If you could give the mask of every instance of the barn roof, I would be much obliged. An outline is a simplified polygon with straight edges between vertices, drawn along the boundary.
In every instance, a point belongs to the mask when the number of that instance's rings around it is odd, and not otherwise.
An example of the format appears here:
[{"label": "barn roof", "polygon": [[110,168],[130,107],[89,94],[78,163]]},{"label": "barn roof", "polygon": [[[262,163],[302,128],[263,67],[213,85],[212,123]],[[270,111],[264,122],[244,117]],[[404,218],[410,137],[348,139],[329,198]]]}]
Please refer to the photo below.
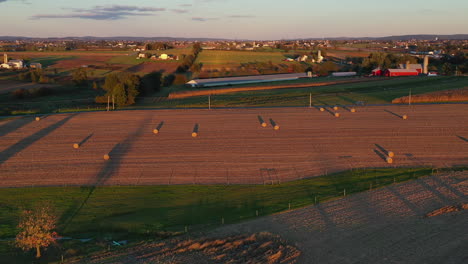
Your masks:
[{"label": "barn roof", "polygon": [[201,79],[194,79],[186,84],[208,85],[212,85],[221,84],[219,85],[228,84],[240,84],[246,82],[261,82],[265,81],[266,82],[270,81],[287,80],[296,79],[304,77],[308,77],[306,73],[295,73],[291,74],[287,74],[265,75],[250,76],[236,77],[221,78]]},{"label": "barn roof", "polygon": [[398,72],[406,72],[417,73],[419,72],[415,69],[388,69],[389,72],[397,73]]}]

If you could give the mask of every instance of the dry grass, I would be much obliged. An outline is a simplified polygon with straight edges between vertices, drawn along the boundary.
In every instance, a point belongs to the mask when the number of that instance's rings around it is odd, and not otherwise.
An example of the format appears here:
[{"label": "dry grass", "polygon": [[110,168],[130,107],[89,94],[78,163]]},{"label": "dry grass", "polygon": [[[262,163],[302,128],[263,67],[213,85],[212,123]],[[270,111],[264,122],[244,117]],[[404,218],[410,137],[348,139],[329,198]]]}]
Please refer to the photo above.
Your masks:
[{"label": "dry grass", "polygon": [[465,204],[462,204],[454,206],[446,206],[435,210],[425,215],[427,217],[432,217],[450,213],[455,212],[463,211],[468,209],[468,204],[464,203]]},{"label": "dry grass", "polygon": [[[466,88],[450,90],[434,92],[427,93],[416,95],[411,96],[411,103],[436,102],[457,102],[468,101],[468,87],[464,87]],[[409,103],[409,96],[405,96],[392,100],[392,103],[397,104],[405,104]]]},{"label": "dry grass", "polygon": [[210,238],[175,240],[163,242],[141,244],[119,252],[107,253],[98,254],[89,258],[69,262],[71,263],[172,263],[176,264],[183,263],[240,263],[244,264],[267,263],[271,264],[282,263],[296,263],[301,253],[298,249],[290,245],[277,236],[265,232],[249,235],[241,235],[219,238]]}]

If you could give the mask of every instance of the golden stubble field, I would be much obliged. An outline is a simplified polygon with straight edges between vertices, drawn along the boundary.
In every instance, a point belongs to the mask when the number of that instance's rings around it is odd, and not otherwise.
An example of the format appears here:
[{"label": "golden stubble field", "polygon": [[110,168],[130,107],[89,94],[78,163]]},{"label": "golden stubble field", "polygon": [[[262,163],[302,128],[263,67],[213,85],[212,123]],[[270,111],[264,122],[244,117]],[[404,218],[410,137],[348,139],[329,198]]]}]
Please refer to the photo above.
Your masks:
[{"label": "golden stubble field", "polygon": [[[468,118],[466,105],[427,105],[414,107],[400,106],[361,107],[354,113],[342,108],[337,111],[341,114],[337,119],[328,111],[321,112],[315,108],[274,108],[244,109],[124,111],[50,115],[37,122],[31,117],[0,122],[0,185],[4,187],[80,185],[139,185],[172,184],[268,184],[321,175],[353,168],[373,167],[428,166],[441,167],[468,164]],[[395,153],[392,164],[388,164],[384,159],[382,148]],[[192,137],[192,132],[198,123],[198,137]],[[267,127],[261,127],[258,115],[267,123]],[[274,130],[270,119],[280,126],[280,130]],[[400,118],[405,114],[409,115],[407,121]],[[159,126],[159,133],[154,135],[153,130]],[[75,143],[81,144],[78,149],[72,148]],[[106,153],[111,158],[106,161],[103,157]]]}]

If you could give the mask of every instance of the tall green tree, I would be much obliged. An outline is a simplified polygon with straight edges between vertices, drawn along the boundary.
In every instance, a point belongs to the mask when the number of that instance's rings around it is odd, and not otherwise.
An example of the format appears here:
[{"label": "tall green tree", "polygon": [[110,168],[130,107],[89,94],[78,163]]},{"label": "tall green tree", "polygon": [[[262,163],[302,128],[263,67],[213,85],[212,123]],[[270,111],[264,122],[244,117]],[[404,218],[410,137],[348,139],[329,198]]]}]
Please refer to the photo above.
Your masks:
[{"label": "tall green tree", "polygon": [[97,102],[106,102],[107,97],[113,98],[117,106],[122,106],[133,105],[137,96],[139,95],[140,91],[140,87],[141,81],[139,76],[129,73],[124,72],[122,73],[116,73],[110,74],[106,77],[105,82],[102,88],[106,91],[106,94],[102,97],[95,98]]},{"label": "tall green tree", "polygon": [[87,69],[82,67],[83,68],[79,68],[73,71],[72,76],[72,81],[78,86],[84,86],[87,84],[88,80],[88,71]]}]

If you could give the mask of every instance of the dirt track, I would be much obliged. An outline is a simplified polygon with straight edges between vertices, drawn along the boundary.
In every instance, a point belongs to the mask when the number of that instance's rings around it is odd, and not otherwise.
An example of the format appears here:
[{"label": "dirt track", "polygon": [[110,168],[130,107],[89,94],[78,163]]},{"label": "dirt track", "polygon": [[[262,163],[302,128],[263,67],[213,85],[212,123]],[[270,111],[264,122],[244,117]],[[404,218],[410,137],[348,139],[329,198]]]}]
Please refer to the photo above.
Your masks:
[{"label": "dirt track", "polygon": [[[27,118],[0,123],[0,184],[5,187],[26,186],[117,184],[228,184],[251,183],[260,184],[275,181],[286,181],[360,167],[411,166],[437,166],[468,165],[468,118],[466,105],[440,105],[436,106],[417,106],[411,110],[406,106],[370,107],[358,108],[355,114],[340,108],[341,118],[336,118],[327,112],[321,112],[316,109],[296,108],[218,110],[171,110],[86,113],[48,116],[40,121]],[[375,143],[395,153],[394,164],[387,164],[377,153]],[[257,115],[261,115],[267,123],[271,117],[280,127],[276,132],[269,123],[265,129],[260,126]],[[196,123],[200,124],[198,138],[192,138],[191,134]],[[162,121],[164,123],[158,135],[151,133]],[[79,149],[73,149],[73,144],[86,140]],[[401,119],[395,115],[409,114],[409,120]],[[110,152],[110,160],[105,162],[102,156]]]}]

